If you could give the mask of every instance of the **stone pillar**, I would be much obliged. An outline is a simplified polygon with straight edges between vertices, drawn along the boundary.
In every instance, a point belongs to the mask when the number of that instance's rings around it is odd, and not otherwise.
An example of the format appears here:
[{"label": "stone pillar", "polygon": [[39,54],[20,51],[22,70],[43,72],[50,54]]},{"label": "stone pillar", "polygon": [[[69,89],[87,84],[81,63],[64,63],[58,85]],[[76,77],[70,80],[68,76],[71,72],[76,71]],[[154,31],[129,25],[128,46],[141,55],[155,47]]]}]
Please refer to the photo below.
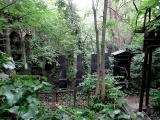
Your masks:
[{"label": "stone pillar", "polygon": [[96,53],[92,53],[91,56],[91,74],[98,72],[97,71],[97,54]]},{"label": "stone pillar", "polygon": [[[76,88],[79,84],[80,83],[83,81],[82,76],[82,54],[81,53],[77,55],[77,67],[76,80]],[[78,88],[79,88],[79,87],[78,86]]]},{"label": "stone pillar", "polygon": [[59,84],[59,88],[62,89],[67,89],[67,84],[66,71],[66,56],[67,55],[63,54],[61,55],[60,56],[60,73]]}]

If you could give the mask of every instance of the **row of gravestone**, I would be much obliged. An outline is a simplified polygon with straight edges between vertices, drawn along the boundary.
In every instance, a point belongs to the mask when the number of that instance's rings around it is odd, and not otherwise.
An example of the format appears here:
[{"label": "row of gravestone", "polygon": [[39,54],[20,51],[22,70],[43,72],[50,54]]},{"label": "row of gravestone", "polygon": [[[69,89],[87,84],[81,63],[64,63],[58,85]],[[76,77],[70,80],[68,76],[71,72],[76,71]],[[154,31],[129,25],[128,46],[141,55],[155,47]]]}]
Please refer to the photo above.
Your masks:
[{"label": "row of gravestone", "polygon": [[[64,54],[62,55],[60,55],[60,72],[59,87],[61,89],[67,89],[67,84],[68,86],[67,82],[66,71],[66,55]],[[76,78],[76,82],[75,86],[78,90],[79,89],[78,85],[83,81],[82,74],[82,55],[81,53],[77,55],[77,69]],[[91,55],[91,74],[96,73],[97,71],[97,55],[98,54],[94,53],[92,54]],[[108,53],[105,53],[105,69],[109,69],[109,66]]]},{"label": "row of gravestone", "polygon": [[[113,75],[116,76],[124,76],[124,78],[120,78],[118,83],[121,84],[125,84],[125,79],[129,80],[130,74],[130,65],[132,56],[133,55],[125,51],[121,50],[120,50],[113,53],[112,54],[114,57],[114,66]],[[60,72],[59,85],[58,85],[60,89],[67,89],[68,84],[67,80],[66,71],[66,56],[67,55],[63,54],[59,56],[60,60]],[[83,81],[82,74],[82,55],[81,53],[77,55],[77,66],[76,81],[75,88],[79,89],[78,85]],[[97,55],[96,53],[92,53],[91,56],[91,74],[97,72]],[[111,54],[112,48],[112,47],[110,44],[108,47],[108,53],[105,53],[105,69],[109,69],[109,61],[108,59]],[[34,68],[32,66],[32,74],[35,74],[36,70],[36,68],[34,72]],[[38,69],[40,69],[39,67]]]}]

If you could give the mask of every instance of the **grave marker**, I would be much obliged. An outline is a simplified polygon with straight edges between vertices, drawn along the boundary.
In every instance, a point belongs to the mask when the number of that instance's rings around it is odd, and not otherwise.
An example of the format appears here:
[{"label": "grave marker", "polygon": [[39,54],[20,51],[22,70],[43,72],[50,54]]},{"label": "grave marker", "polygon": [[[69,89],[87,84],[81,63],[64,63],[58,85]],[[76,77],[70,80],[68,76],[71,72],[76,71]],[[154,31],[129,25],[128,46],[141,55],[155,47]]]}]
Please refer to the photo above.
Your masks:
[{"label": "grave marker", "polygon": [[60,55],[60,73],[59,86],[60,89],[67,89],[67,84],[66,71],[66,56],[67,55],[64,54]]},{"label": "grave marker", "polygon": [[107,53],[105,53],[105,69],[109,69],[109,58],[108,60],[109,54]]},{"label": "grave marker", "polygon": [[76,88],[79,84],[80,83],[83,81],[82,76],[82,54],[81,53],[77,55],[77,67],[76,80]]},{"label": "grave marker", "polygon": [[97,54],[96,53],[92,53],[91,56],[91,74],[98,72],[97,71]]},{"label": "grave marker", "polygon": [[112,44],[108,44],[107,49],[108,47],[108,56],[110,56],[112,51],[112,47],[113,45]]}]

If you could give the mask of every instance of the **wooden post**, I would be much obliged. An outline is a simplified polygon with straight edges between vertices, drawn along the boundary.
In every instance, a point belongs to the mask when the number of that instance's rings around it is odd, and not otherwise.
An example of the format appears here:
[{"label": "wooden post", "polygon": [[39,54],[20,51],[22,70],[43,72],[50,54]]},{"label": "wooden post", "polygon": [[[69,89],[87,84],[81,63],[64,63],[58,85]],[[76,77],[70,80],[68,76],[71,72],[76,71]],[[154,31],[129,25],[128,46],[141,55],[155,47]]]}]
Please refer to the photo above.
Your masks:
[{"label": "wooden post", "polygon": [[148,106],[149,102],[149,93],[150,81],[151,71],[152,57],[152,52],[150,52],[149,55],[149,62],[148,71],[148,75],[147,79],[148,77],[147,82],[146,95],[146,101],[145,105]]},{"label": "wooden post", "polygon": [[147,66],[148,57],[148,53],[145,53],[143,67],[143,71],[142,76],[141,89],[140,97],[139,106],[139,112],[142,112],[143,102],[144,93],[145,85],[146,76]]}]

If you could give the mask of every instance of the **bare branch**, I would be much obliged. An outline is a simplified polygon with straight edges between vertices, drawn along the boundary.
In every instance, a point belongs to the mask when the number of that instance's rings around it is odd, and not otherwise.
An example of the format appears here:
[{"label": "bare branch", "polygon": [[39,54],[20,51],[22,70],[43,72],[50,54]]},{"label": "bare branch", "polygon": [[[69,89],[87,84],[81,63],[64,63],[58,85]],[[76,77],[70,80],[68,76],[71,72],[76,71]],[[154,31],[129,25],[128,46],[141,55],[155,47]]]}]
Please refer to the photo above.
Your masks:
[{"label": "bare branch", "polygon": [[124,19],[123,18],[123,17],[119,15],[117,11],[110,7],[107,7],[110,9],[117,14],[117,15],[121,20],[125,21],[125,22],[125,23],[130,24],[126,22],[126,20]]},{"label": "bare branch", "polygon": [[136,5],[134,0],[133,0],[133,4],[138,14],[138,9]]},{"label": "bare branch", "polygon": [[119,6],[118,11],[125,5],[130,2],[132,2],[132,0],[131,1],[127,1],[123,3],[125,4],[120,5],[120,8]]}]

